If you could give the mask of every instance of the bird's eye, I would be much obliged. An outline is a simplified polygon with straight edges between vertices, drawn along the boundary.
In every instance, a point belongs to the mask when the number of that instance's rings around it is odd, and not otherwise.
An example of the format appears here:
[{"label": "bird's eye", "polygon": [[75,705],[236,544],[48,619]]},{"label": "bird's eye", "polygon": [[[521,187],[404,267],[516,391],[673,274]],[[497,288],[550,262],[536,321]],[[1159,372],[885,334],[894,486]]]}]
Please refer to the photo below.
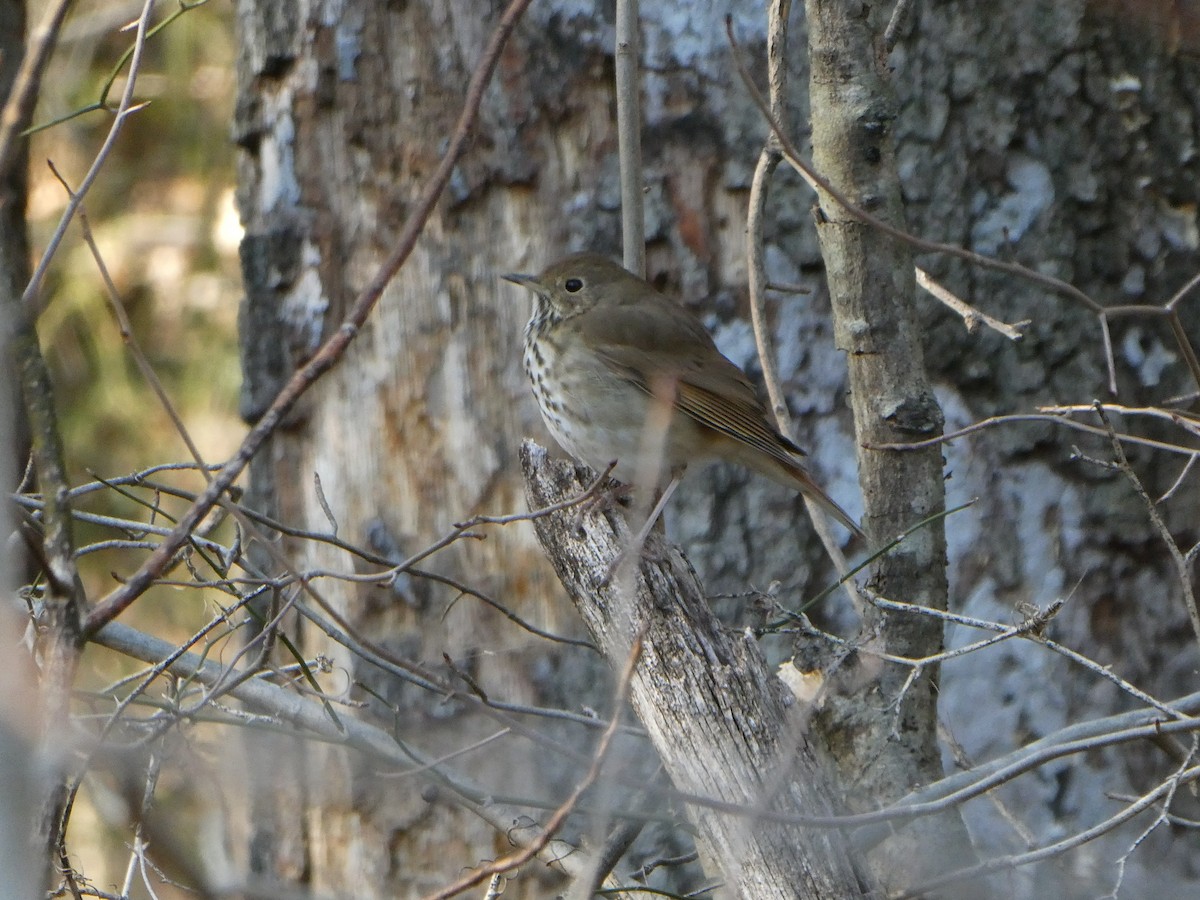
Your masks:
[{"label": "bird's eye", "polygon": [[584,284],[582,280],[578,278],[569,278],[564,283],[565,290],[570,293],[575,293],[579,291],[583,288]]}]

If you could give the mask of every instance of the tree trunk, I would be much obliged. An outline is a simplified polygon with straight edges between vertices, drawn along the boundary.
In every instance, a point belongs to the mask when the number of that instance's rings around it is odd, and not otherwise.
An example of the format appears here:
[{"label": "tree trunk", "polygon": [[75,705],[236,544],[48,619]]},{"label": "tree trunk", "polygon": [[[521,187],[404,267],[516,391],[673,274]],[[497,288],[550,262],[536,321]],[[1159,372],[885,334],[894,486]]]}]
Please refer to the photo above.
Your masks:
[{"label": "tree trunk", "polygon": [[[582,518],[571,509],[536,519],[538,537],[598,646],[615,665],[628,658],[635,633],[641,635],[641,653],[633,677],[631,702],[676,790],[723,804],[724,808],[691,807],[687,812],[697,829],[703,854],[717,870],[710,873],[729,897],[782,898],[858,897],[864,895],[841,833],[831,829],[807,829],[761,820],[761,814],[828,816],[839,806],[827,759],[809,739],[808,709],[786,693],[783,684],[767,666],[752,637],[733,638],[713,616],[691,564],[655,532],[646,543],[635,581],[619,572],[605,584],[612,562],[628,550],[636,535],[620,514],[592,512]],[[527,443],[522,454],[530,508],[541,509],[580,495],[595,476],[588,469],[546,461],[545,450]]]},{"label": "tree trunk", "polygon": [[[928,439],[942,434],[943,416],[926,373],[914,306],[913,256],[905,245],[859,220],[825,192],[814,212],[831,300],[836,344],[849,353],[850,392],[865,508],[863,524],[876,548],[907,532],[905,540],[873,564],[867,588],[885,597],[940,610],[947,608],[946,548],[943,522],[914,527],[945,509],[941,450],[936,446],[913,452],[871,450],[871,446]],[[843,196],[895,227],[906,227],[892,131],[898,108],[876,47],[884,28],[880,5],[834,0],[808,0],[806,7],[809,43],[813,165]],[[866,690],[830,691],[818,722],[832,747],[858,809],[874,809],[941,775],[936,729],[938,666],[923,667],[911,681],[909,669],[883,665],[867,653],[856,660],[868,671],[852,679]],[[879,879],[901,889],[972,857],[962,822],[955,815],[919,821],[887,845],[874,867]],[[868,647],[892,655],[919,660],[942,650],[942,624],[935,619],[899,613],[885,614],[868,605],[862,631]],[[889,716],[866,711],[889,708]]]}]

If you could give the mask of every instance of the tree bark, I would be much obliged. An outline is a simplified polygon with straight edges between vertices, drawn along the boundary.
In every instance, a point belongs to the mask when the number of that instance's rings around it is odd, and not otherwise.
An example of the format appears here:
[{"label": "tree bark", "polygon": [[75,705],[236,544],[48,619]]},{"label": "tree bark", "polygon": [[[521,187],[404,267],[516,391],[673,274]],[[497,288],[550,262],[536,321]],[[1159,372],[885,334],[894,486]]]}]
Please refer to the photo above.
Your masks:
[{"label": "tree bark", "polygon": [[[832,306],[836,344],[849,353],[850,390],[865,511],[862,524],[876,548],[907,532],[905,540],[873,564],[867,588],[885,597],[936,609],[947,608],[946,543],[942,521],[913,530],[922,520],[945,510],[941,450],[937,445],[917,452],[879,451],[870,446],[928,439],[942,434],[943,416],[926,371],[914,307],[913,257],[906,246],[853,217],[838,201],[822,191],[815,214]],[[895,227],[905,228],[893,128],[897,103],[882,67],[880,6],[852,0],[810,0],[806,3],[810,66],[809,88],[814,167],[847,198]],[[866,653],[857,662],[872,671],[866,694],[831,691],[819,720],[860,808],[873,808],[941,775],[937,729],[938,666],[925,666],[911,682],[909,669],[880,665]],[[911,887],[944,867],[961,864],[972,853],[961,821],[955,815],[916,823],[886,848],[874,869],[890,886]],[[934,618],[883,613],[868,605],[862,633],[870,649],[916,660],[942,649],[942,625]],[[891,709],[889,716],[869,711]]]},{"label": "tree bark", "polygon": [[[598,646],[615,665],[628,656],[634,633],[642,635],[642,654],[631,685],[631,702],[676,790],[729,805],[724,809],[689,807],[704,856],[718,867],[723,896],[753,898],[825,898],[865,896],[840,833],[831,829],[807,829],[761,821],[755,812],[826,816],[836,807],[835,794],[817,748],[809,738],[806,712],[768,668],[753,638],[734,639],[713,615],[691,563],[656,532],[648,538],[634,580],[617,575],[604,585],[615,558],[629,551],[635,533],[620,513],[610,510],[580,516],[572,508],[534,520],[539,540]],[[587,468],[548,461],[544,449],[527,442],[521,451],[529,505],[537,510],[580,495],[595,477]]]}]

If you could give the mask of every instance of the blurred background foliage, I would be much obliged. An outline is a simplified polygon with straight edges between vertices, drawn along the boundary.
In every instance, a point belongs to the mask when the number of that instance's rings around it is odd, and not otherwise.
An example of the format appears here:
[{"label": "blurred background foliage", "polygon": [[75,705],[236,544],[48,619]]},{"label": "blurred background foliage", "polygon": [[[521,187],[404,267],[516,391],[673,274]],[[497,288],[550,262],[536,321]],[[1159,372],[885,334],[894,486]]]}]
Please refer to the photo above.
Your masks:
[{"label": "blurred background foliage", "polygon": [[[86,203],[89,221],[140,342],[204,454],[218,461],[234,447],[241,428],[236,416],[236,396],[240,380],[236,347],[239,226],[233,204],[233,150],[229,138],[234,82],[232,11],[228,2],[214,0],[187,10],[149,41],[135,96],[151,105],[130,117]],[[186,457],[186,449],[123,346],[93,258],[74,225],[49,275],[39,327],[54,372],[72,476],[128,472],[148,464]],[[120,28],[137,18],[140,2],[84,6],[68,22],[44,83],[35,123],[53,121],[96,102],[114,65],[131,46],[133,34]],[[29,219],[35,253],[44,246],[66,203],[65,193],[45,162],[51,160],[72,186],[79,184],[112,123],[111,113],[93,110],[37,132],[32,138]],[[122,71],[108,96],[114,105],[125,85]],[[174,5],[162,4],[158,21],[177,11]]]},{"label": "blurred background foliage", "polygon": [[[236,327],[240,287],[237,248],[241,232],[233,201],[234,151],[230,138],[235,71],[232,3],[227,0],[157,3],[152,22],[167,25],[148,41],[134,97],[150,104],[130,117],[85,202],[88,221],[132,323],[134,334],[207,462],[220,463],[230,455],[245,430],[236,410],[240,381]],[[129,474],[160,463],[189,461],[188,450],[124,345],[94,258],[74,223],[47,274],[38,326],[43,348],[52,370],[66,458],[74,485]],[[135,36],[123,28],[140,16],[142,1],[75,3],[47,71],[34,120],[38,129],[31,137],[28,219],[35,264],[65,207],[66,193],[46,163],[50,160],[72,187],[79,185],[113,122],[110,110],[78,112],[96,103]],[[102,889],[123,879],[129,835],[114,771],[87,779],[75,810],[68,844],[78,867]],[[231,600],[226,594],[159,586],[138,602],[123,620],[172,641],[183,641]],[[222,801],[211,794],[218,779],[205,777],[204,746],[222,734],[185,730],[163,772],[158,795],[189,818]],[[76,503],[87,512],[146,521],[152,517],[145,504],[161,500],[157,524],[185,508],[183,502],[144,489],[94,491]],[[113,549],[82,555],[79,566],[90,598],[101,597],[143,560],[146,551]],[[90,646],[78,682],[85,707],[88,692],[141,669],[140,665]],[[81,522],[76,528],[76,546],[136,536]],[[155,479],[194,492],[204,484],[198,472],[156,474]],[[107,95],[114,108],[125,86],[128,64],[121,67]],[[39,22],[44,4],[36,0],[28,5],[27,22]],[[194,575],[181,565],[168,577],[185,582]],[[97,715],[111,713],[111,699],[94,702]],[[233,535],[228,523],[212,535],[227,542]],[[168,886],[158,896],[177,896]],[[198,574],[212,575],[201,563]]]}]

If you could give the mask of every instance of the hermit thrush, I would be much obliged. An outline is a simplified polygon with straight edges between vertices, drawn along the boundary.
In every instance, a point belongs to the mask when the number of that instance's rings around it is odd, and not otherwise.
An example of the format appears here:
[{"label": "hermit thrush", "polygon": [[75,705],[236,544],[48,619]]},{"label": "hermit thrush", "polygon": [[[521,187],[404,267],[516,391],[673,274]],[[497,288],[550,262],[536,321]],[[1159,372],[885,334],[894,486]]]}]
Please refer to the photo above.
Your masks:
[{"label": "hermit thrush", "polygon": [[582,252],[557,261],[539,275],[510,274],[502,277],[535,292],[533,312],[524,332],[524,364],[544,420],[557,442],[577,459],[600,471],[615,461],[614,478],[633,483],[645,469],[639,466],[647,420],[665,403],[666,433],[654,481],[660,487],[692,465],[719,459],[738,463],[802,492],[857,535],[863,535],[857,524],[813,481],[797,458],[805,452],[778,431],[746,374],[720,352],[697,317],[656,291],[650,284],[600,255]]}]

